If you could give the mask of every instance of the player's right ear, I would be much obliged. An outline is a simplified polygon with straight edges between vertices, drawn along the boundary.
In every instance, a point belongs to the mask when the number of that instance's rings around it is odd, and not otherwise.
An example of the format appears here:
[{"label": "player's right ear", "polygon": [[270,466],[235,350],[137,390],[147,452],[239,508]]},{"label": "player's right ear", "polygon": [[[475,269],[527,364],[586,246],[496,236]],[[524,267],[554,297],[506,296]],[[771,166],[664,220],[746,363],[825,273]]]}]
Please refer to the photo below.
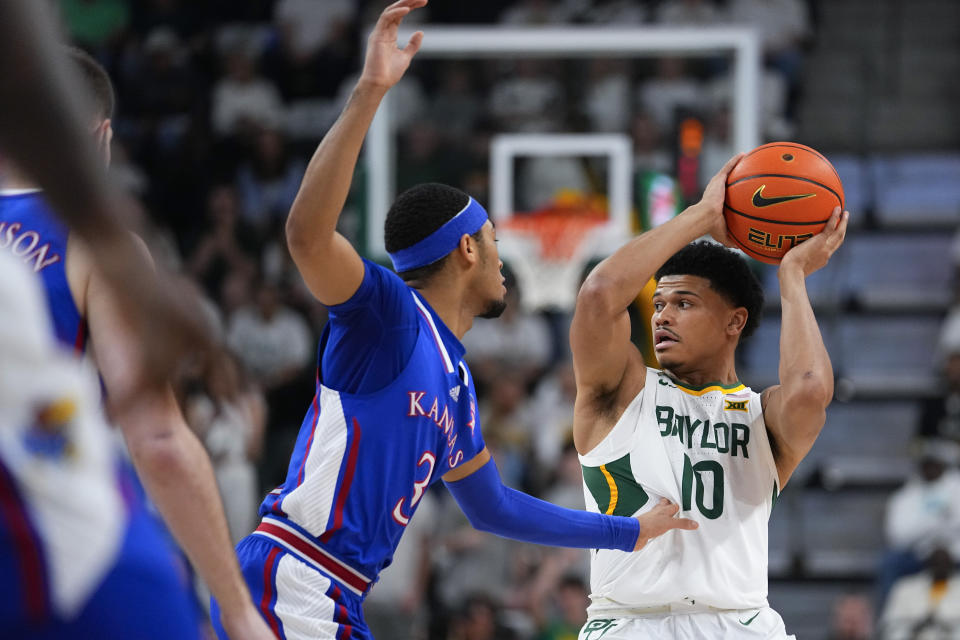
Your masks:
[{"label": "player's right ear", "polygon": [[463,234],[460,239],[457,251],[466,262],[469,267],[479,261],[479,246],[475,239],[469,234]]}]

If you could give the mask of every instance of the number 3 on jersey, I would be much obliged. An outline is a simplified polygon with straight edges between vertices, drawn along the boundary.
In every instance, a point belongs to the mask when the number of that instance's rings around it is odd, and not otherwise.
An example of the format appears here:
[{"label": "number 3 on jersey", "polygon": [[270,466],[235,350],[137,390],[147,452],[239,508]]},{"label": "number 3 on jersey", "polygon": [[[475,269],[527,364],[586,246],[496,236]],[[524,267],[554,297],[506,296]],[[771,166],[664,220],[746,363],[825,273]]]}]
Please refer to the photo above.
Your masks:
[{"label": "number 3 on jersey", "polygon": [[[707,519],[716,519],[722,514],[724,499],[724,474],[723,467],[717,462],[713,460],[704,460],[693,464],[689,456],[685,454],[682,481],[682,510],[689,511],[692,507],[692,501],[693,485],[696,484],[695,497],[698,509]],[[708,473],[711,477],[713,487],[711,504],[708,508],[705,503],[705,477]]]},{"label": "number 3 on jersey", "polygon": [[[427,472],[422,480],[414,482],[414,492],[410,502],[409,512],[412,513],[416,505],[423,496],[429,484],[435,465],[436,459],[434,454],[429,451],[425,451],[421,456],[417,464],[417,468],[427,465]],[[409,522],[410,516],[403,514],[403,506],[406,497],[401,497],[397,502],[393,510],[392,515],[395,521],[402,526],[406,526]]]}]

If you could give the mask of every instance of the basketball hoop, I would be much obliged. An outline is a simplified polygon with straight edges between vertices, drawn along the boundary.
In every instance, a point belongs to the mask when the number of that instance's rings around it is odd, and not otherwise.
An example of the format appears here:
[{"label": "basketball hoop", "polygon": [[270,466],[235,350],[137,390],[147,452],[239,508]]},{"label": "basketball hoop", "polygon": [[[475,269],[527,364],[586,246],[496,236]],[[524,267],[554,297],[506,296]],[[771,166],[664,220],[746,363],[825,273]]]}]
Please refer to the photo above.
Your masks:
[{"label": "basketball hoop", "polygon": [[609,229],[607,212],[580,203],[564,204],[533,212],[516,214],[497,226],[497,234],[500,241],[500,255],[514,271],[522,288],[522,302],[525,309],[535,311],[548,308],[569,310],[573,308],[581,275],[589,260],[600,252],[601,238]]}]

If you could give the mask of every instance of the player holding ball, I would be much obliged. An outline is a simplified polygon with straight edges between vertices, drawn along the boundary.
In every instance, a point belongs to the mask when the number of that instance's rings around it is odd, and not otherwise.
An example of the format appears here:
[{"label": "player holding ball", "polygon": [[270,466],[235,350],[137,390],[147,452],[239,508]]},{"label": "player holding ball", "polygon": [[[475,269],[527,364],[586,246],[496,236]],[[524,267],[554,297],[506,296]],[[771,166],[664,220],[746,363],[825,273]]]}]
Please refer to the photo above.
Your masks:
[{"label": "player holding ball", "polygon": [[[588,510],[615,515],[642,515],[664,497],[680,505],[681,515],[699,522],[699,530],[679,535],[671,530],[633,555],[609,549],[591,551],[591,603],[580,640],[625,640],[631,638],[788,638],[782,619],[767,603],[767,522],[778,495],[821,431],[833,392],[833,371],[805,287],[805,277],[824,266],[843,241],[848,221],[838,181],[821,187],[797,171],[759,162],[763,159],[784,163],[787,154],[813,161],[808,152],[795,145],[733,157],[709,182],[701,199],[676,218],[630,241],[591,271],[579,293],[570,335],[577,386],[573,433],[582,465]],[[758,393],[740,383],[734,366],[737,345],[756,328],[763,302],[762,288],[740,255],[714,243],[692,241],[706,234],[726,245],[750,247],[750,234],[773,246],[747,253],[778,263],[782,309],[778,384]],[[657,277],[652,326],[659,369],[647,368],[640,352],[631,342],[628,308],[651,277]],[[753,215],[741,202],[745,188],[765,215]],[[814,234],[799,239],[790,227]],[[787,206],[794,213],[771,222]],[[827,214],[816,209],[827,201]]]}]

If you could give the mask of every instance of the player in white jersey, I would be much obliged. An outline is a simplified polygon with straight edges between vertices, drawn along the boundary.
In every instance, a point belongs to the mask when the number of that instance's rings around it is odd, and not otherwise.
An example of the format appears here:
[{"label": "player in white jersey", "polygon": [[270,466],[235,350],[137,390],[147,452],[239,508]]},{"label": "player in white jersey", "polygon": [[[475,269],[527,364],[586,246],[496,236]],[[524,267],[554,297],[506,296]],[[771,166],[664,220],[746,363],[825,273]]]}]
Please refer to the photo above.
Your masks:
[{"label": "player in white jersey", "polygon": [[[728,241],[722,213],[726,176],[739,159],[737,155],[710,181],[701,200],[671,221],[636,238],[598,265],[590,274],[579,293],[570,335],[578,389],[574,420],[574,439],[581,456],[587,505],[590,510],[619,515],[642,514],[665,498],[678,504],[683,515],[700,523],[698,531],[664,534],[633,555],[604,549],[592,552],[590,616],[580,635],[581,640],[621,640],[641,638],[787,638],[781,617],[767,606],[767,521],[776,498],[820,432],[833,391],[832,368],[805,290],[805,276],[824,266],[843,240],[849,215],[835,208],[824,232],[786,252],[779,268],[782,314],[779,383],[758,394],[738,381],[733,358],[740,340],[756,327],[763,301],[762,289],[741,257],[718,244],[692,241],[708,233],[725,245]],[[652,321],[656,356],[661,370],[649,368],[631,341],[627,309],[654,275],[657,280]]]}]

